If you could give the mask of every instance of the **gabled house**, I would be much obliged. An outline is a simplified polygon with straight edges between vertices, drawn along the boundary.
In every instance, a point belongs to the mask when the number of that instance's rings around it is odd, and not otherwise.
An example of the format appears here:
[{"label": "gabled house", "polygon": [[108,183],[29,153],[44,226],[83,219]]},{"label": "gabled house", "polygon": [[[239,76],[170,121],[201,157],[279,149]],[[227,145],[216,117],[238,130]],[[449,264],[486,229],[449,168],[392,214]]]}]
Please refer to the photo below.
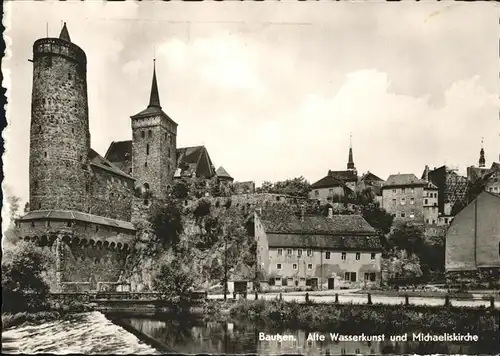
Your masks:
[{"label": "gabled house", "polygon": [[265,277],[260,286],[267,285],[271,288],[292,287],[309,287],[313,289],[336,289],[346,286],[355,286],[376,285],[380,283],[380,269],[382,246],[376,232],[360,215],[333,215],[330,209],[328,216],[320,215],[291,214],[286,210],[266,210],[255,213],[254,221],[255,227],[255,236],[257,243],[257,264]]},{"label": "gabled house", "polygon": [[445,264],[447,279],[450,283],[464,283],[468,284],[489,283],[500,284],[500,195],[484,191],[475,199],[456,215],[446,233],[446,249]]}]

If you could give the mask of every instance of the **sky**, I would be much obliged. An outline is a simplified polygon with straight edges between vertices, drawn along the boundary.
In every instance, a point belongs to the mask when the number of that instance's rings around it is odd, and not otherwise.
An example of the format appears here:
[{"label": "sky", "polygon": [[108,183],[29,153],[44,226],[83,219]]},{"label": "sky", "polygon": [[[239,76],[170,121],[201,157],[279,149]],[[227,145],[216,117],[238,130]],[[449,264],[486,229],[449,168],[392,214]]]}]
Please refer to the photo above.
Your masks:
[{"label": "sky", "polygon": [[356,169],[361,173],[370,171],[384,179],[394,173],[413,173],[420,176],[426,163],[432,168],[447,164],[465,174],[466,166],[477,165],[483,136],[487,166],[500,158],[500,130],[498,90],[499,50],[498,5],[491,3],[412,2],[406,3],[368,2],[137,2],[47,2],[18,1],[6,3],[4,23],[6,30],[7,55],[2,66],[8,95],[6,140],[4,194],[19,196],[24,204],[28,199],[30,104],[32,84],[32,44],[39,37],[59,37],[62,21],[66,22],[72,40],[86,52],[91,147],[104,156],[111,142],[131,139],[131,116],[147,107],[155,57],[162,109],[178,124],[177,146],[205,145],[216,168],[222,165],[238,181],[254,180],[258,186],[265,180],[274,181],[303,176],[312,183],[322,178],[329,171],[346,169],[351,132]]}]

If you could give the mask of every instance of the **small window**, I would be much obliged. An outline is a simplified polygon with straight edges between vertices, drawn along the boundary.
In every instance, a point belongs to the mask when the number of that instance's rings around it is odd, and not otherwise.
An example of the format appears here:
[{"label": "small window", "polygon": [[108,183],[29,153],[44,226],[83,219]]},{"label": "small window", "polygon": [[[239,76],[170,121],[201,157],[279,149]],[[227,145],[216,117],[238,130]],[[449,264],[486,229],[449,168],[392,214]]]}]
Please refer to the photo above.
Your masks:
[{"label": "small window", "polygon": [[48,156],[47,152],[44,152],[44,157],[46,158]]},{"label": "small window", "polygon": [[148,137],[151,138],[152,136],[152,131],[150,130],[148,130]]},{"label": "small window", "polygon": [[401,192],[404,193],[405,193],[405,188],[401,188]]},{"label": "small window", "polygon": [[146,155],[149,155],[150,147],[148,143],[146,146]]},{"label": "small window", "polygon": [[392,199],[392,203],[395,204],[396,204],[397,200],[396,202],[396,199]]},{"label": "small window", "polygon": [[39,185],[38,186],[38,181],[35,180],[34,183],[34,188],[37,189]]},{"label": "small window", "polygon": [[312,250],[311,249],[307,249],[307,256],[311,257],[312,255]]},{"label": "small window", "polygon": [[292,255],[292,249],[287,249],[287,255]]},{"label": "small window", "polygon": [[415,203],[414,198],[410,198],[410,204],[413,205]]},{"label": "small window", "polygon": [[426,219],[426,223],[429,224],[430,222],[430,220],[428,219]]},{"label": "small window", "polygon": [[42,208],[42,204],[40,202],[38,205],[39,210],[40,209]]},{"label": "small window", "polygon": [[416,212],[412,211],[410,213],[410,218],[414,218],[415,217],[415,213]]},{"label": "small window", "polygon": [[283,251],[280,247],[277,251],[278,256],[282,256],[283,252]]},{"label": "small window", "polygon": [[72,133],[73,135],[74,133],[74,128],[71,129]]},{"label": "small window", "polygon": [[326,252],[325,255],[325,259],[330,259],[331,252],[330,254],[330,252]]},{"label": "small window", "polygon": [[145,168],[146,167],[148,166],[146,161],[144,164]]},{"label": "small window", "polygon": [[279,262],[276,266],[276,267],[279,271],[282,267],[282,266]]},{"label": "small window", "polygon": [[298,249],[297,252],[297,256],[300,257],[302,256],[302,249]]},{"label": "small window", "polygon": [[362,255],[358,252],[357,254],[356,252],[356,260],[360,260],[360,255]]},{"label": "small window", "polygon": [[148,199],[145,199],[143,203],[144,203],[144,204],[146,207],[149,203]]},{"label": "small window", "polygon": [[376,253],[371,253],[371,260],[375,260],[376,256]]},{"label": "small window", "polygon": [[141,131],[141,137],[144,138],[145,136],[145,132],[143,131]]},{"label": "small window", "polygon": [[71,80],[72,78],[71,73],[68,73],[68,79]]},{"label": "small window", "polygon": [[405,198],[401,198],[401,205],[405,205],[406,203],[406,199]]},{"label": "small window", "polygon": [[297,270],[297,264],[293,264],[292,266],[293,270]]},{"label": "small window", "polygon": [[395,189],[392,190],[393,193],[397,193],[397,190]]},{"label": "small window", "polygon": [[406,216],[405,212],[401,212],[401,218],[404,218]]},{"label": "small window", "polygon": [[95,231],[98,232],[99,230],[99,225],[96,225],[95,227]]},{"label": "small window", "polygon": [[308,264],[307,266],[308,270],[312,270],[313,266],[312,268],[312,264]]},{"label": "small window", "polygon": [[90,191],[89,190],[89,185],[87,182],[86,187],[86,192]]},{"label": "small window", "polygon": [[317,190],[315,190],[315,196],[318,197],[319,195],[319,191]]},{"label": "small window", "polygon": [[346,252],[342,252],[341,254],[341,258],[342,260],[346,260]]},{"label": "small window", "polygon": [[424,202],[424,204],[428,204],[428,199],[425,199]]}]

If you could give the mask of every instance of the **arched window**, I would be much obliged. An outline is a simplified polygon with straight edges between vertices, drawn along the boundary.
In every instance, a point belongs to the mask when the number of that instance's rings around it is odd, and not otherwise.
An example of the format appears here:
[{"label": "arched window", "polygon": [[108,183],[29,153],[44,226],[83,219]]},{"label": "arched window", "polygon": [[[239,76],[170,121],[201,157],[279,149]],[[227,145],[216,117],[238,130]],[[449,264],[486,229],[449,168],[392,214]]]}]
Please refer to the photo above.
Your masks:
[{"label": "arched window", "polygon": [[148,137],[151,138],[152,136],[152,131],[150,130],[148,130]]},{"label": "arched window", "polygon": [[141,131],[141,137],[144,138],[145,136],[145,132],[143,131]]},{"label": "arched window", "polygon": [[146,146],[146,155],[149,155],[149,149],[150,147],[148,143]]}]

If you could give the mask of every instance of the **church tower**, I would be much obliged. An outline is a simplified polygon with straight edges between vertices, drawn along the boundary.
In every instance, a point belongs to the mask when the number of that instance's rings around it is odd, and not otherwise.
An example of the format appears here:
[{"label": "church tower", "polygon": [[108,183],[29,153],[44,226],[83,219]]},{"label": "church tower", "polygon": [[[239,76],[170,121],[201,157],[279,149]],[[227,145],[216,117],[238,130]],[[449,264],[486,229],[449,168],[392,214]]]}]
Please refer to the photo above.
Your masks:
[{"label": "church tower", "polygon": [[85,52],[71,41],[67,27],[65,22],[58,38],[44,38],[36,40],[33,46],[33,77],[31,111],[30,144],[29,177],[30,177],[29,192],[30,210],[45,210],[49,209],[87,211],[88,179],[87,163],[90,143],[88,112],[86,66],[87,62]]},{"label": "church tower", "polygon": [[481,143],[480,157],[479,160],[479,167],[481,168],[485,168],[485,154],[483,144],[483,140]]},{"label": "church tower", "polygon": [[150,196],[162,199],[166,197],[171,186],[176,167],[176,141],[177,125],[168,115],[164,113],[160,104],[158,87],[156,75],[155,63],[154,61],[152,83],[149,104],[146,109],[131,117],[131,122],[133,135],[132,144],[132,174],[136,179],[136,185],[143,189],[143,192],[147,192]]},{"label": "church tower", "polygon": [[347,168],[349,170],[354,171],[356,170],[353,159],[352,141],[352,135],[350,135],[350,143],[348,159]]}]

